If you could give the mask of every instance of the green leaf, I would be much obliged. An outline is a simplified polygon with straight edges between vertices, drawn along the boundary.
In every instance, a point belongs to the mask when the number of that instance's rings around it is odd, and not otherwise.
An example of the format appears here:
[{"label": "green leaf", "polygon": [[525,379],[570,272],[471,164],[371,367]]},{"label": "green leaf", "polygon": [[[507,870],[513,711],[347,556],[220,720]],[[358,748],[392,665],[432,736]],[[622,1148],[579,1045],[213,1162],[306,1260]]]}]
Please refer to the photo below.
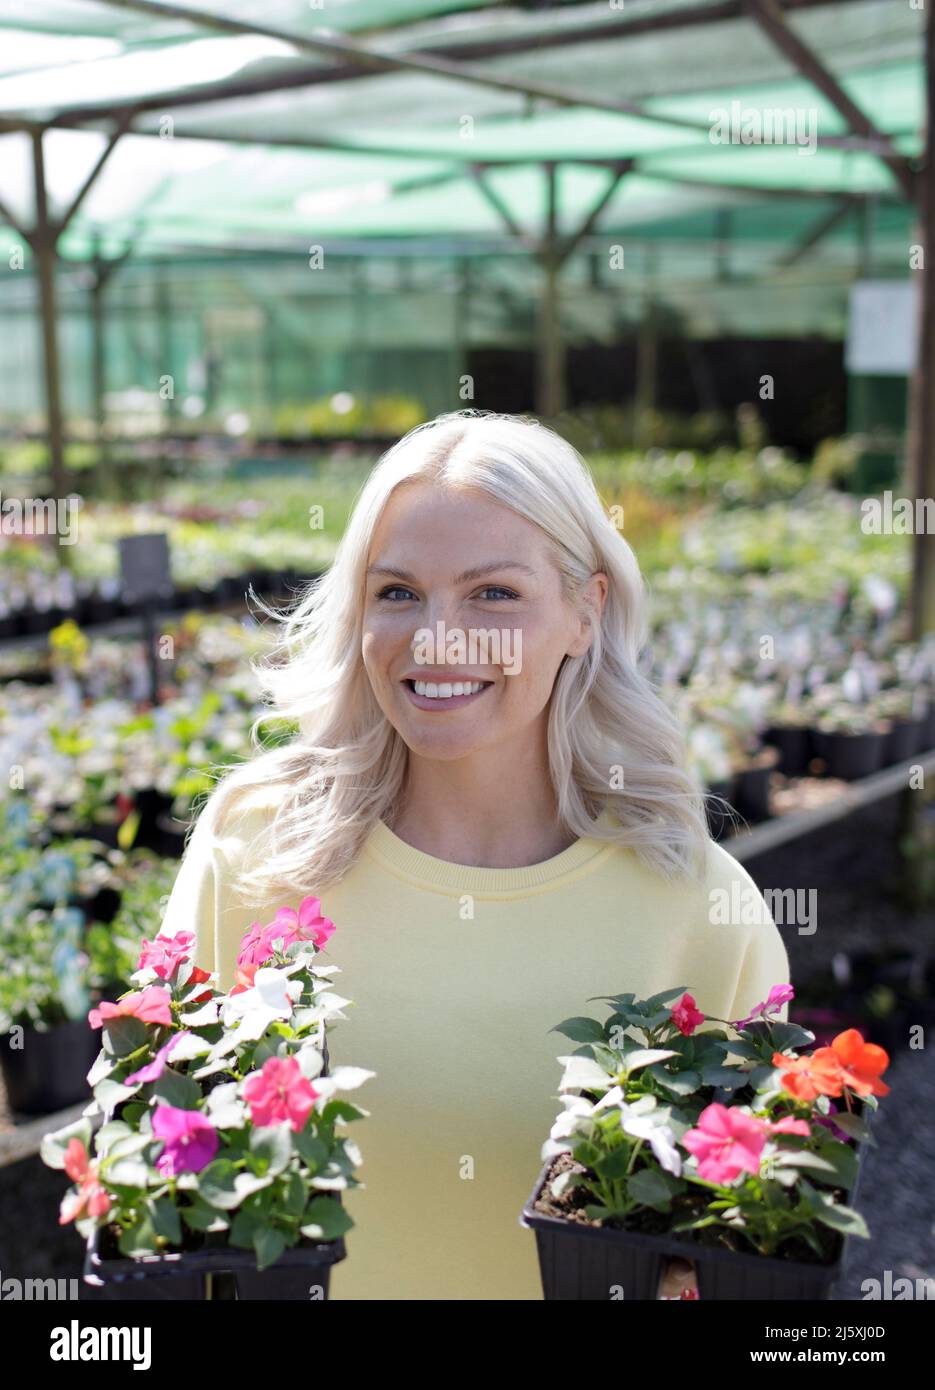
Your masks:
[{"label": "green leaf", "polygon": [[262,1226],[263,1222],[262,1216],[253,1210],[242,1209],[234,1216],[230,1229],[230,1243],[238,1248],[249,1249],[253,1248],[255,1236]]},{"label": "green leaf", "polygon": [[824,1202],[815,1213],[815,1220],[826,1226],[846,1234],[867,1238],[869,1234],[865,1221],[859,1212],[845,1206],[828,1202]]},{"label": "green leaf", "polygon": [[270,1186],[274,1180],[273,1174],[259,1174],[243,1171],[238,1173],[234,1181],[234,1188],[240,1199],[246,1198]]},{"label": "green leaf", "polygon": [[664,1088],[677,1095],[683,1096],[691,1094],[697,1090],[702,1085],[702,1079],[699,1072],[689,1069],[675,1073],[669,1073],[662,1064],[657,1063],[647,1068],[647,1072]]},{"label": "green leaf", "polygon": [[148,1182],[150,1169],[146,1163],[130,1157],[125,1157],[107,1161],[103,1171],[103,1176],[109,1185],[132,1188],[145,1189]]},{"label": "green leaf", "polygon": [[582,1017],[571,1017],[548,1031],[558,1033],[580,1043],[598,1041],[602,1041],[604,1036],[604,1029],[602,1025],[593,1019]]},{"label": "green leaf", "polygon": [[280,1124],[252,1130],[249,1137],[249,1148],[254,1160],[257,1171],[273,1176],[277,1175],[287,1167],[292,1155],[291,1129],[288,1120]]},{"label": "green leaf", "polygon": [[336,1199],[320,1194],[310,1200],[303,1214],[301,1228],[302,1234],[314,1240],[328,1241],[337,1239],[353,1227],[353,1221]]},{"label": "green leaf", "polygon": [[669,1208],[673,1192],[662,1173],[652,1169],[644,1169],[631,1176],[627,1184],[627,1195],[641,1205],[663,1211]]},{"label": "green leaf", "polygon": [[257,1257],[257,1267],[260,1271],[275,1263],[285,1249],[285,1241],[281,1232],[274,1227],[264,1226],[254,1232],[253,1244]]},{"label": "green leaf", "polygon": [[143,1021],[130,1015],[122,1015],[107,1020],[103,1027],[103,1037],[105,1048],[112,1055],[119,1058],[127,1057],[147,1043],[150,1035],[150,1029]]},{"label": "green leaf", "polygon": [[288,1215],[297,1219],[302,1217],[305,1209],[306,1191],[305,1184],[298,1173],[293,1172],[288,1175],[283,1202],[285,1210]]},{"label": "green leaf", "polygon": [[219,1212],[213,1209],[196,1197],[192,1205],[181,1208],[181,1214],[184,1221],[191,1229],[204,1232],[213,1231],[220,1231],[228,1229],[229,1223]]},{"label": "green leaf", "polygon": [[182,1236],[178,1209],[167,1195],[145,1203],[156,1235],[166,1238],[172,1246],[180,1245]]},{"label": "green leaf", "polygon": [[295,1135],[295,1146],[304,1163],[314,1172],[323,1167],[327,1163],[329,1155],[328,1146],[310,1130],[306,1129]]},{"label": "green leaf", "polygon": [[157,1253],[156,1234],[149,1213],[145,1212],[136,1222],[121,1234],[118,1244],[121,1253],[130,1258],[138,1258],[144,1255]]},{"label": "green leaf", "polygon": [[158,1099],[175,1108],[186,1110],[196,1110],[202,1097],[201,1089],[193,1079],[167,1067],[153,1085],[153,1093]]},{"label": "green leaf", "polygon": [[242,1194],[236,1190],[234,1183],[239,1171],[229,1159],[216,1159],[198,1175],[198,1190],[203,1200],[211,1206],[224,1210],[232,1209],[240,1205]]},{"label": "green leaf", "polygon": [[95,1087],[94,1094],[95,1098],[105,1115],[112,1115],[117,1108],[134,1095],[141,1089],[142,1082],[129,1087],[107,1077]]}]

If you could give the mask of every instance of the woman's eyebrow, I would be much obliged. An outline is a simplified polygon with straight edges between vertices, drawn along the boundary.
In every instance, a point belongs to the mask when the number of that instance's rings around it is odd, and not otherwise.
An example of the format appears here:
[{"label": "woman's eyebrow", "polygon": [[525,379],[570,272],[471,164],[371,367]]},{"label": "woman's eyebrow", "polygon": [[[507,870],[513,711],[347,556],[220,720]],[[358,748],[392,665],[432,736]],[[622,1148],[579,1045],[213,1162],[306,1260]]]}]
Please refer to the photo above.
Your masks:
[{"label": "woman's eyebrow", "polygon": [[[517,570],[531,576],[535,576],[535,571],[523,563],[511,560],[499,560],[474,567],[454,577],[454,583],[458,584],[468,582],[490,573],[506,570]],[[417,582],[414,576],[407,571],[391,566],[374,564],[368,567],[367,574],[382,574],[391,576],[413,584]]]}]

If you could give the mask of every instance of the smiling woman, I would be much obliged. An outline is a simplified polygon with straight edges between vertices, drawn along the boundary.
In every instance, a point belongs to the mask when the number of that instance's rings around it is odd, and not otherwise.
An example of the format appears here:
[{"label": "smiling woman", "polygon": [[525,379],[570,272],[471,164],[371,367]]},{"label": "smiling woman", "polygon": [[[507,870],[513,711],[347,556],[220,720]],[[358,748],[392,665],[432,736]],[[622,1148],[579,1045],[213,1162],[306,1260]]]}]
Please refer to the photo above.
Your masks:
[{"label": "smiling woman", "polygon": [[738,1020],[789,973],[785,948],[769,913],[725,919],[711,904],[758,891],[744,869],[707,836],[698,788],[685,770],[681,730],[638,665],[647,630],[642,581],[633,551],[610,523],[582,459],[552,431],[526,420],[466,411],[413,430],[382,458],[361,493],[334,564],[286,617],[281,647],[260,670],[275,714],[298,721],[295,742],[255,756],[224,776],[199,818],[171,896],[163,932],[197,931],[197,963],[234,984],[238,942],[252,921],[273,916],[278,902],[313,892],[338,928],[328,950],[355,1005],[334,1046],[373,1067],[363,1189],[346,1194],[355,1227],[332,1297],[390,1299],[519,1299],[540,1297],[535,1248],[517,1220],[554,1106],[554,1021],[610,986],[644,998],[687,979],[703,1013]]}]

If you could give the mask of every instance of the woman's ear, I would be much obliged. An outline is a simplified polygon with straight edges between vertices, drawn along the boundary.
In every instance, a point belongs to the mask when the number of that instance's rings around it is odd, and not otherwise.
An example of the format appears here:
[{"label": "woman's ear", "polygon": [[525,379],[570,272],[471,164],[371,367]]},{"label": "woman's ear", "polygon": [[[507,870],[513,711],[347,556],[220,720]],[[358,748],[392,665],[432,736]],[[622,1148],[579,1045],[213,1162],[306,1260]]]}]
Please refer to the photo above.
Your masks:
[{"label": "woman's ear", "polygon": [[588,650],[593,641],[594,631],[602,615],[608,592],[608,580],[605,572],[597,572],[589,578],[578,596],[579,618],[572,642],[568,649],[568,655],[581,656]]}]

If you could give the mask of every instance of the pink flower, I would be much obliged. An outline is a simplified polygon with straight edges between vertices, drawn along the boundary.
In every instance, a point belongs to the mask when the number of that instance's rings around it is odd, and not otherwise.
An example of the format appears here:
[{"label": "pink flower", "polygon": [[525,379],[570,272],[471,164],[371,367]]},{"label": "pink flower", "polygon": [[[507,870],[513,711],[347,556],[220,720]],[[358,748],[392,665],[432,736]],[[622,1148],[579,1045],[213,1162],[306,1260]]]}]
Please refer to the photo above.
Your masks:
[{"label": "pink flower", "polygon": [[319,1094],[302,1074],[297,1061],[294,1057],[281,1058],[273,1057],[266,1061],[261,1071],[250,1074],[244,1084],[244,1095],[250,1105],[252,1122],[259,1127],[274,1125],[288,1119],[294,1131],[302,1130]]},{"label": "pink flower", "polygon": [[218,1134],[210,1121],[198,1111],[182,1109],[161,1103],[155,1109],[152,1122],[153,1134],[164,1141],[164,1148],[156,1162],[156,1168],[163,1176],[172,1177],[187,1172],[199,1172],[210,1163],[219,1146]]},{"label": "pink flower", "polygon": [[167,937],[160,934],[151,942],[144,938],[136,969],[152,968],[161,979],[168,981],[173,975],[181,962],[189,959],[196,939],[195,934],[191,932],[182,932],[173,937]]},{"label": "pink flower", "polygon": [[116,1003],[105,1001],[101,1003],[99,1007],[91,1009],[88,1016],[89,1025],[95,1029],[101,1027],[109,1019],[126,1016],[135,1017],[147,1024],[172,1025],[172,1016],[170,1010],[171,996],[168,990],[160,986],[151,985],[140,991],[133,992]]},{"label": "pink flower", "polygon": [[273,949],[265,937],[265,930],[259,922],[254,922],[243,936],[241,942],[237,962],[238,966],[250,966],[257,967],[263,964],[273,953]]},{"label": "pink flower", "polygon": [[743,1028],[752,1022],[761,1019],[767,1021],[772,1013],[777,1011],[794,998],[794,988],[789,984],[774,985],[770,990],[767,999],[757,1004],[747,1017],[731,1025],[738,1030]]},{"label": "pink flower", "polygon": [[717,1102],[707,1106],[700,1116],[696,1128],[688,1131],[681,1138],[682,1146],[698,1158],[698,1173],[701,1178],[723,1185],[731,1182],[745,1171],[758,1174],[760,1164],[760,1157],[767,1135],[766,1126],[760,1121],[736,1108],[730,1109]]},{"label": "pink flower", "polygon": [[61,1200],[59,1224],[66,1224],[86,1214],[97,1220],[107,1214],[111,1206],[111,1198],[99,1181],[97,1161],[90,1161],[84,1144],[78,1137],[71,1137],[66,1148],[64,1167],[69,1178],[78,1185],[78,1192],[69,1193]]},{"label": "pink flower", "polygon": [[280,937],[284,937],[284,946],[288,946],[297,941],[311,941],[319,948],[323,947],[335,930],[334,923],[320,914],[320,899],[310,895],[302,900],[297,912],[284,906],[278,910],[274,919],[266,928],[264,934],[270,943]]},{"label": "pink flower", "polygon": [[159,1049],[151,1062],[125,1078],[124,1084],[149,1083],[157,1080],[161,1077],[172,1051],[181,1039],[190,1035],[187,1030],[175,1035]]},{"label": "pink flower", "polygon": [[788,1133],[801,1135],[808,1138],[811,1132],[808,1121],[790,1116],[785,1116],[777,1122],[764,1121],[770,1134]]},{"label": "pink flower", "polygon": [[705,1019],[705,1015],[697,1009],[696,1002],[690,993],[685,993],[671,1010],[672,1018],[682,1035],[690,1036]]}]

